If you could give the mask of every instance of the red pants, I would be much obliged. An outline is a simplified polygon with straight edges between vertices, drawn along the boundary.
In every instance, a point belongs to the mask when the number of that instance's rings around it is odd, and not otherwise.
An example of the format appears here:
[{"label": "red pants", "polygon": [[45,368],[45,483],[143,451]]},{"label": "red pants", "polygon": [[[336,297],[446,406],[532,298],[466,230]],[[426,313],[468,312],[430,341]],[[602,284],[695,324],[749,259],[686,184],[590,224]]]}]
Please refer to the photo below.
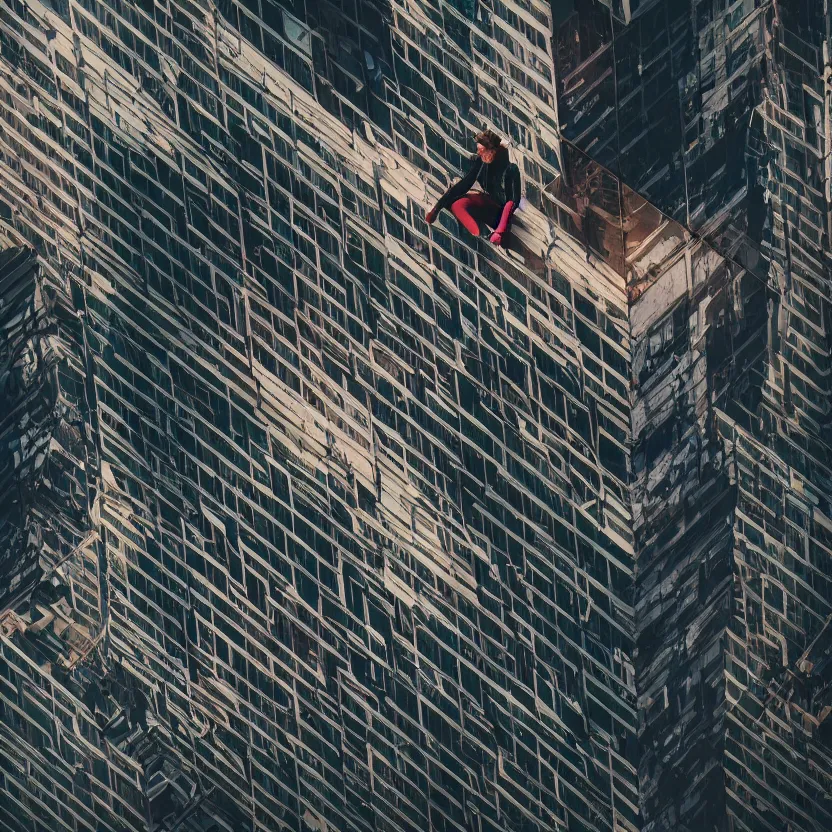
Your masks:
[{"label": "red pants", "polygon": [[496,233],[504,234],[508,229],[513,212],[516,206],[513,202],[509,201],[502,207],[487,194],[477,191],[473,191],[451,203],[451,211],[463,227],[471,234],[479,236],[481,222],[492,226]]}]

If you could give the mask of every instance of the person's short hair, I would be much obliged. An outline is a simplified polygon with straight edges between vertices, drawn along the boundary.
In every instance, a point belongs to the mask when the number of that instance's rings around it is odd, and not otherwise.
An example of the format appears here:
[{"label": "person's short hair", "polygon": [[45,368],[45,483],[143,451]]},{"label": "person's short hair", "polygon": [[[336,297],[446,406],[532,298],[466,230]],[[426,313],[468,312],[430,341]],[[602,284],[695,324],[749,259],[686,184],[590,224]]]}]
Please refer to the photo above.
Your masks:
[{"label": "person's short hair", "polygon": [[496,133],[489,129],[484,129],[476,135],[476,142],[489,150],[496,150],[500,148],[502,143],[501,137]]}]

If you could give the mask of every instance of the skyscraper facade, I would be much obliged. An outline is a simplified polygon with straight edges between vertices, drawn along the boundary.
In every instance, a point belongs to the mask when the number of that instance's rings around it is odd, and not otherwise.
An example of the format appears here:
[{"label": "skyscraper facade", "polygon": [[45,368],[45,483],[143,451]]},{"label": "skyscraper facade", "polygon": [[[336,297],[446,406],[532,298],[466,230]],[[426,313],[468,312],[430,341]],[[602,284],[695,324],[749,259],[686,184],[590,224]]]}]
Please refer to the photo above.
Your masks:
[{"label": "skyscraper facade", "polygon": [[[832,481],[829,473],[830,17],[821,0],[641,0],[219,0],[12,0],[0,10],[0,386],[0,519],[0,830],[212,832],[254,830],[781,832],[832,829],[832,588]],[[484,125],[502,134],[521,172],[523,196],[507,250],[462,231],[448,211],[430,225],[424,215],[462,170]]]}]

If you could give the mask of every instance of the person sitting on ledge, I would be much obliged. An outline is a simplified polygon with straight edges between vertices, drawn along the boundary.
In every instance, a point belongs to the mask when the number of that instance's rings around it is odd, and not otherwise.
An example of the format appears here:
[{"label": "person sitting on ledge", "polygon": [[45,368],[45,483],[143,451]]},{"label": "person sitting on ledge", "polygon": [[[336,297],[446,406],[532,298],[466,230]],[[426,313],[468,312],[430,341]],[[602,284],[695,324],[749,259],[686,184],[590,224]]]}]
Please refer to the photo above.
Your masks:
[{"label": "person sitting on ledge", "polygon": [[[520,201],[520,174],[517,165],[510,161],[508,149],[503,145],[499,136],[493,131],[486,129],[476,135],[477,153],[471,159],[471,165],[464,177],[450,187],[443,195],[434,208],[425,215],[427,223],[432,224],[442,209],[448,207],[463,227],[473,235],[479,236],[481,222],[494,228],[489,240],[496,245],[503,245],[503,240],[509,229],[512,217]],[[471,191],[476,182],[481,186],[481,191]]]}]

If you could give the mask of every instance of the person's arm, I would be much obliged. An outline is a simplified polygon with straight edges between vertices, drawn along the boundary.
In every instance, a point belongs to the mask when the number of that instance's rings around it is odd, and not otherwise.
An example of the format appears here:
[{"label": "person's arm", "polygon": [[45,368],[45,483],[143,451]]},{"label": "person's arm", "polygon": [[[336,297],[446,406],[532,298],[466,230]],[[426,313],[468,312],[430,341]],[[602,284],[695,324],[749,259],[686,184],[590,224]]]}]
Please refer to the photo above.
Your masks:
[{"label": "person's arm", "polygon": [[504,183],[505,189],[506,200],[514,203],[515,208],[519,205],[521,198],[521,180],[519,168],[516,164],[511,163],[506,171]]},{"label": "person's arm", "polygon": [[436,218],[440,211],[468,192],[473,187],[481,168],[482,162],[478,155],[474,155],[471,160],[471,166],[465,175],[445,192],[439,200],[434,208],[425,216],[428,223],[432,223]]},{"label": "person's arm", "polygon": [[490,238],[491,242],[497,245],[502,245],[504,235],[508,229],[514,212],[519,205],[521,197],[521,185],[519,169],[516,164],[511,164],[506,171],[504,178],[504,186],[506,201],[502,209],[500,219]]},{"label": "person's arm", "polygon": [[503,245],[503,238],[509,227],[512,215],[519,204],[509,200],[503,205],[500,218],[497,226],[494,230],[490,237],[490,242],[499,245]]}]

